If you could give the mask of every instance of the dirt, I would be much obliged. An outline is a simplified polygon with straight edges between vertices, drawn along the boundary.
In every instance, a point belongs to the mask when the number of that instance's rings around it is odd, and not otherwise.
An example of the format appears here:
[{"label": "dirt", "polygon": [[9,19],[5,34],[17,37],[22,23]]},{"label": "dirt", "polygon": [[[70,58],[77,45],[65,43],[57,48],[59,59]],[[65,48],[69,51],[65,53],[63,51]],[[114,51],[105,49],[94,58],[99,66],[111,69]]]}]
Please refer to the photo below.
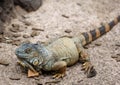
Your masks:
[{"label": "dirt", "polygon": [[[101,26],[101,23],[106,23],[110,21],[120,14],[120,0],[44,0],[42,5],[36,12],[32,12],[28,14],[24,15],[25,16],[21,18],[13,19],[11,23],[7,28],[11,28],[13,23],[19,25],[19,30],[22,30],[16,32],[22,36],[18,36],[20,37],[5,36],[5,37],[8,41],[12,40],[10,41],[16,40],[16,42],[12,45],[12,43],[6,44],[8,43],[0,43],[0,59],[5,60],[10,64],[8,66],[0,65],[0,84],[3,85],[119,85],[120,83],[120,62],[118,62],[111,56],[116,56],[120,57],[120,46],[117,44],[120,43],[120,24],[116,25],[110,32],[88,45],[86,50],[89,54],[92,62],[97,72],[97,73],[96,77],[91,78],[87,78],[83,71],[81,71],[81,64],[79,63],[67,68],[66,75],[63,79],[58,80],[52,79],[52,77],[53,73],[44,73],[42,74],[38,77],[32,78],[28,78],[27,75],[22,68],[18,65],[17,64],[17,58],[14,53],[16,48],[17,48],[16,43],[18,46],[21,42],[30,41],[36,43],[37,41],[44,42],[58,38],[64,36],[74,36],[78,35],[83,32],[88,31]],[[33,37],[23,38],[23,35],[27,34],[29,37],[32,32],[32,28],[43,29],[45,30],[43,31],[37,31],[41,33],[40,34],[36,36]],[[6,34],[8,35],[13,33],[15,33],[8,30]],[[65,30],[71,30],[71,32],[66,34]],[[23,22],[31,23],[28,25]]]}]

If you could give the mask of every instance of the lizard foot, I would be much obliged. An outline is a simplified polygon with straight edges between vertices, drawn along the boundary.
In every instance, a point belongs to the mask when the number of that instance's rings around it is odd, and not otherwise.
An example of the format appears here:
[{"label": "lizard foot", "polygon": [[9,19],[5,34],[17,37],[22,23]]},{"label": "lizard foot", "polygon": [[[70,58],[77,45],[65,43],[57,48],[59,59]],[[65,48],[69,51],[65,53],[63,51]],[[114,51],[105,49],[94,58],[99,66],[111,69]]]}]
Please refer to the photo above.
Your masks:
[{"label": "lizard foot", "polygon": [[85,62],[82,66],[82,70],[85,70],[85,74],[87,74],[87,77],[90,78],[96,76],[97,73],[93,66],[92,66],[90,62]]},{"label": "lizard foot", "polygon": [[57,79],[62,78],[66,75],[63,73],[64,74],[58,73],[54,75],[53,78]]},{"label": "lizard foot", "polygon": [[59,72],[54,75],[53,74],[53,78],[57,79],[62,78],[65,76],[66,67],[64,67],[60,69],[57,71]]}]

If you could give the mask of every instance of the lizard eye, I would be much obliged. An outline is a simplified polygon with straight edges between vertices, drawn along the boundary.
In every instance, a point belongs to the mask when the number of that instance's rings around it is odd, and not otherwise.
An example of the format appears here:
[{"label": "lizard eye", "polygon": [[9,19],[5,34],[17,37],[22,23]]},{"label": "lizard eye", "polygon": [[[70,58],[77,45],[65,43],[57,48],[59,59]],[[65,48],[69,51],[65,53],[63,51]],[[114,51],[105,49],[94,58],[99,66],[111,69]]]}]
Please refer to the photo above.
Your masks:
[{"label": "lizard eye", "polygon": [[25,51],[25,53],[29,53],[33,50],[31,48],[27,48]]},{"label": "lizard eye", "polygon": [[35,66],[39,64],[39,63],[38,59],[34,59],[33,61],[33,65],[35,65]]}]

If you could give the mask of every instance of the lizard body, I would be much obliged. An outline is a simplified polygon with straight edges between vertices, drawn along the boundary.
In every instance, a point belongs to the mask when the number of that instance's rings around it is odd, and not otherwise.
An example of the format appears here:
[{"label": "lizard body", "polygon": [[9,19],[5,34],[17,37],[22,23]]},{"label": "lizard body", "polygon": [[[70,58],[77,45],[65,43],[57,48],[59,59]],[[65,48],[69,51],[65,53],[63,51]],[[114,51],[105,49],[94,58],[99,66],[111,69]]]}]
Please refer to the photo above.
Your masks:
[{"label": "lizard body", "polygon": [[87,77],[92,77],[96,75],[97,73],[92,64],[91,63],[90,59],[83,46],[86,46],[84,45],[88,44],[104,34],[111,30],[120,20],[120,16],[114,19],[114,20],[107,24],[101,27],[88,32],[85,32],[78,36],[71,38],[66,37],[60,38],[50,44],[49,44],[46,46],[42,45],[39,43],[35,44],[29,43],[22,44],[19,48],[16,49],[15,53],[20,61],[21,65],[26,68],[28,68],[34,71],[40,71],[41,69],[47,71],[57,71],[58,73],[52,77],[58,78],[63,77],[65,75],[66,67],[74,64],[79,61],[83,63],[82,68],[85,72],[87,75]]}]

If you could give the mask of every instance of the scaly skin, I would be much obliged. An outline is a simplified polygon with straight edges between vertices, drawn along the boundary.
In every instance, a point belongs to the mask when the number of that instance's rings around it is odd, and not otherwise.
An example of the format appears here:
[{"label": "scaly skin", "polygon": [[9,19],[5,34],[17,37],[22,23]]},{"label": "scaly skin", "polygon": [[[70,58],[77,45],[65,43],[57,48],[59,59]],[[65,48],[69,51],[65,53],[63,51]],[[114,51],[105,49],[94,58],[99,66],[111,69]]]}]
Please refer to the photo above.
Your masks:
[{"label": "scaly skin", "polygon": [[19,48],[17,48],[15,52],[17,56],[20,61],[20,64],[25,68],[30,69],[34,71],[40,71],[41,69],[47,71],[56,71],[59,72],[52,77],[56,78],[59,78],[64,76],[65,75],[66,67],[74,64],[79,61],[83,63],[82,68],[85,72],[87,75],[87,77],[92,77],[96,75],[97,73],[94,68],[90,61],[90,59],[88,55],[85,51],[83,47],[84,46],[89,43],[93,41],[104,34],[111,30],[115,24],[116,25],[120,20],[120,16],[118,17],[108,24],[97,29],[93,30],[92,31],[83,33],[79,36],[71,38],[67,38],[67,37],[60,38],[50,44],[49,44],[46,46],[44,46],[39,43],[35,44],[29,43],[22,44]]}]

